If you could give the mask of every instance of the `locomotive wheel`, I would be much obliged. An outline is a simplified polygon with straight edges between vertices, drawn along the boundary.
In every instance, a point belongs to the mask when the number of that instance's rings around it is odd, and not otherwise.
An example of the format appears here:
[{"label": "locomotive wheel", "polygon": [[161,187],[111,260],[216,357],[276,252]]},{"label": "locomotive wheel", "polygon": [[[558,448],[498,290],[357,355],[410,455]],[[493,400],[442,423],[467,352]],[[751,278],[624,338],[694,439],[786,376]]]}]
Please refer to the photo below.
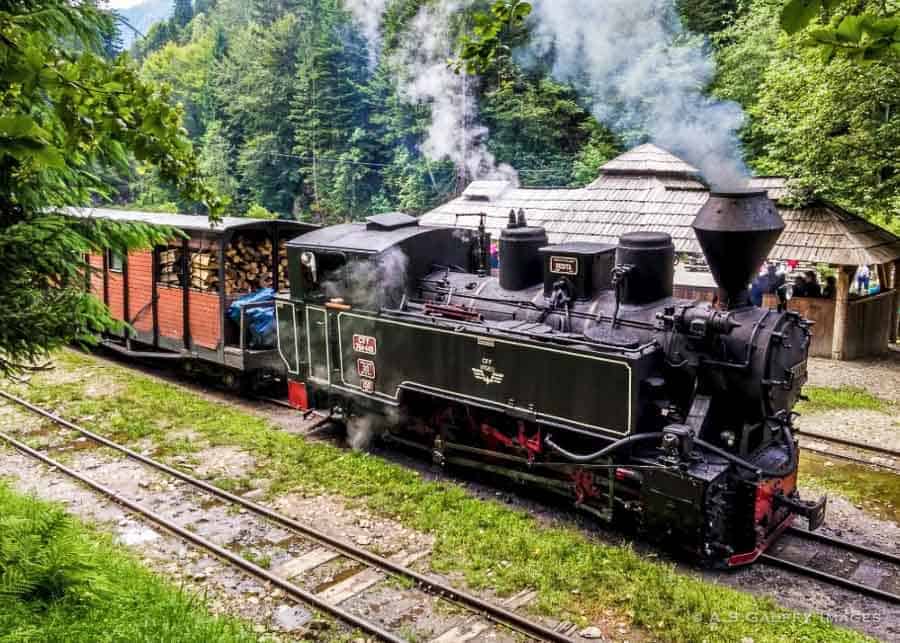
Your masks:
[{"label": "locomotive wheel", "polygon": [[224,387],[230,391],[235,392],[240,392],[244,390],[245,384],[244,378],[241,373],[233,372],[227,372],[222,375],[221,380]]}]

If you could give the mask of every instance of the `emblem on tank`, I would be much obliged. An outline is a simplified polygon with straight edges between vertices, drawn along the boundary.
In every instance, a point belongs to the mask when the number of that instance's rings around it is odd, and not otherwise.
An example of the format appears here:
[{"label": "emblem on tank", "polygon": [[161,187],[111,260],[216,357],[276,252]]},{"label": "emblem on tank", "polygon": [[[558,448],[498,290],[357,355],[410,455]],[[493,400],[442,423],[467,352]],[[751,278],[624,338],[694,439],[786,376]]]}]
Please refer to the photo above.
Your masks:
[{"label": "emblem on tank", "polygon": [[482,359],[480,368],[473,368],[472,371],[475,379],[488,385],[493,384],[499,384],[503,382],[505,375],[496,371],[491,359]]}]

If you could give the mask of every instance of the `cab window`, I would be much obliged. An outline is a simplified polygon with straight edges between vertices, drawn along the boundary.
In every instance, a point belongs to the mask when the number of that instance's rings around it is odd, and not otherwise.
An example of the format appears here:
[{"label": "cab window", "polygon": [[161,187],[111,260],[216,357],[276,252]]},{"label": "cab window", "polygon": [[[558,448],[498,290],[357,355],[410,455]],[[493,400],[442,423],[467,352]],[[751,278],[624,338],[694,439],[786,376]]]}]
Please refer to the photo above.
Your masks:
[{"label": "cab window", "polygon": [[316,252],[305,250],[300,254],[301,274],[301,283],[304,296],[308,299],[318,301],[343,297],[346,290],[346,271],[347,257],[343,253],[333,252]]}]

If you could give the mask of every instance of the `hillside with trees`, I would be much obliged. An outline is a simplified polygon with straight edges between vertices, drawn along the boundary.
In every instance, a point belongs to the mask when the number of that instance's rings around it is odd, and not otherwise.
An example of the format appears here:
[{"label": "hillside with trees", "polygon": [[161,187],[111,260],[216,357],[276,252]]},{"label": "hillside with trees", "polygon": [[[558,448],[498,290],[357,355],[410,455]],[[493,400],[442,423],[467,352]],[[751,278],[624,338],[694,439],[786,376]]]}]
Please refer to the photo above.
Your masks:
[{"label": "hillside with trees", "polygon": [[[145,80],[169,84],[184,110],[186,129],[198,152],[203,170],[237,214],[256,206],[281,216],[323,221],[356,218],[388,208],[420,213],[458,193],[477,174],[460,159],[426,154],[437,102],[411,100],[402,80],[410,75],[410,44],[422,36],[416,23],[425,8],[447,4],[428,0],[388,0],[375,30],[377,46],[366,40],[374,29],[354,19],[346,0],[176,0],[170,19],[155,24],[133,49]],[[785,32],[785,15],[792,3],[779,0],[660,0],[654,3],[678,11],[685,32],[677,38],[696,41],[718,66],[707,91],[710,98],[734,101],[746,111],[739,135],[745,164],[753,173],[789,175],[801,198],[823,197],[886,224],[900,205],[900,66],[888,47],[875,64],[810,45],[836,17],[818,13],[792,35]],[[616,127],[601,116],[616,106],[600,106],[588,83],[554,74],[558,51],[531,46],[539,36],[540,14],[529,15],[531,2],[472,0],[448,15],[436,10],[449,44],[444,62],[478,73],[442,99],[473,105],[446,128],[466,149],[483,149],[499,167],[512,166],[525,186],[574,186],[592,181],[604,161],[649,134]],[[137,168],[134,176],[122,182],[118,200],[142,207],[194,209],[158,183],[155,173]],[[460,50],[486,58],[475,65],[457,60]],[[522,13],[517,25],[508,20],[516,10]],[[491,17],[507,16],[495,30]]]}]

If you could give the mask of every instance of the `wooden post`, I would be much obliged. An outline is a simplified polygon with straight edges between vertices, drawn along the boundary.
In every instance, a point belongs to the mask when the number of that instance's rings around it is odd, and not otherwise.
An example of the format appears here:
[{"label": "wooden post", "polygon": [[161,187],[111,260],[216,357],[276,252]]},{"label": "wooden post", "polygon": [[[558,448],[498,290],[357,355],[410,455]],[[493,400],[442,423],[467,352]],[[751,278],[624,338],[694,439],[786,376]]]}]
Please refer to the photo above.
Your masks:
[{"label": "wooden post", "polygon": [[837,280],[836,289],[834,322],[831,359],[836,360],[844,360],[844,355],[848,313],[850,284],[855,268],[846,266],[839,266],[836,276]]},{"label": "wooden post", "polygon": [[895,343],[898,341],[898,308],[900,308],[900,260],[896,260],[893,265],[893,276],[891,285],[894,290],[894,300],[891,317],[890,342]]}]

